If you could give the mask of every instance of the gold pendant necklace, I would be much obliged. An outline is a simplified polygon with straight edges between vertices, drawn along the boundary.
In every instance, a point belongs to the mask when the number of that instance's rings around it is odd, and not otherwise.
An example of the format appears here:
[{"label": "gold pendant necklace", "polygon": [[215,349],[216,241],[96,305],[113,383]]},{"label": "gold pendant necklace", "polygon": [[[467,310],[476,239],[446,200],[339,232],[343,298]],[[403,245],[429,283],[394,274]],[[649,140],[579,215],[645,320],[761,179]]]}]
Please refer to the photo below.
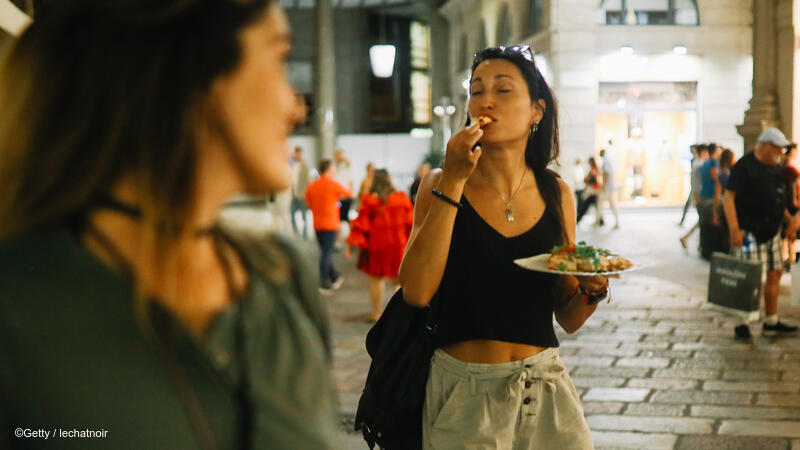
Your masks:
[{"label": "gold pendant necklace", "polygon": [[502,193],[493,186],[489,182],[485,175],[481,171],[480,173],[487,185],[493,189],[500,197],[502,201],[506,204],[506,212],[507,220],[509,223],[515,220],[512,208],[512,200],[517,194],[520,190],[527,172],[527,168],[525,168],[521,177],[519,184],[517,188],[508,200],[506,200]]}]

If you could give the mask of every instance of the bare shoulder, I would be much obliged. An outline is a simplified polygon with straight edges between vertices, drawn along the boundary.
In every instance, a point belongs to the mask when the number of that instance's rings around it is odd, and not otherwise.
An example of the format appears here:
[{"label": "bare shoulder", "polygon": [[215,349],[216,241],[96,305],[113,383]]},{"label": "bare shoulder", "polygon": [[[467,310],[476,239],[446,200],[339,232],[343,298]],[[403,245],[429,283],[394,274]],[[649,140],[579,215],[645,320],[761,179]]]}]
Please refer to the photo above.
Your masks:
[{"label": "bare shoulder", "polygon": [[556,179],[560,189],[561,193],[562,199],[571,199],[573,195],[572,190],[572,188],[565,182],[563,178],[559,177],[556,178]]},{"label": "bare shoulder", "polygon": [[415,205],[414,220],[416,227],[423,221],[432,201],[432,191],[440,182],[442,175],[442,169],[434,169],[421,180],[420,186],[417,195]]},{"label": "bare shoulder", "polygon": [[561,190],[562,194],[569,193],[571,194],[572,191],[571,188],[562,177],[557,177],[556,179]]},{"label": "bare shoulder", "polygon": [[443,172],[442,168],[437,168],[432,170],[429,174],[425,176],[421,182],[421,184],[427,187],[434,188],[438,184],[441,179]]}]

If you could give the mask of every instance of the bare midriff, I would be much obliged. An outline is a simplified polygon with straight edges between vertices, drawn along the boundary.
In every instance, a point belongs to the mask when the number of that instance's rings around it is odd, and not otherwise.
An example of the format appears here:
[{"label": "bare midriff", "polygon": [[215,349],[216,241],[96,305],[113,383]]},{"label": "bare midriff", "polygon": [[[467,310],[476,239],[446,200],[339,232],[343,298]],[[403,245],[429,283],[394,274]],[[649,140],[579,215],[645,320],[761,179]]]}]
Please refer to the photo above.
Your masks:
[{"label": "bare midriff", "polygon": [[522,360],[538,353],[546,349],[546,347],[542,347],[522,344],[491,340],[472,340],[458,343],[441,348],[449,355],[463,362],[489,364],[504,363]]}]

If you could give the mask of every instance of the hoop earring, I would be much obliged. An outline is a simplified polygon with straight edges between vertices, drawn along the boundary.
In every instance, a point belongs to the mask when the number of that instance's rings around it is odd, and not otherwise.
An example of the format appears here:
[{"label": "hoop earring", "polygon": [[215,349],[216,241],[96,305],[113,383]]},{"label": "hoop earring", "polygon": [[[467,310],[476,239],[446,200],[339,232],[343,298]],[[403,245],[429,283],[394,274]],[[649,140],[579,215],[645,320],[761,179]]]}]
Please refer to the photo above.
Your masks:
[{"label": "hoop earring", "polygon": [[530,129],[529,136],[533,136],[538,130],[538,122],[532,125]]}]

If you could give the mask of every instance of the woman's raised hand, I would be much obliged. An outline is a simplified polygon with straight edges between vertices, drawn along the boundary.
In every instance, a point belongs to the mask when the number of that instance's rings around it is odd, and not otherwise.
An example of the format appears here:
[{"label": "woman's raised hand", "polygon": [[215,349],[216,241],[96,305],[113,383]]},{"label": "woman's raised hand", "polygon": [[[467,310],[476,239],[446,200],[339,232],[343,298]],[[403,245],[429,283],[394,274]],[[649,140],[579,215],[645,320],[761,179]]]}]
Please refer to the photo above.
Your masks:
[{"label": "woman's raised hand", "polygon": [[443,176],[457,182],[465,182],[475,169],[480,158],[481,154],[481,148],[477,147],[474,151],[472,149],[482,136],[483,132],[477,121],[454,135],[448,142],[443,169]]}]

